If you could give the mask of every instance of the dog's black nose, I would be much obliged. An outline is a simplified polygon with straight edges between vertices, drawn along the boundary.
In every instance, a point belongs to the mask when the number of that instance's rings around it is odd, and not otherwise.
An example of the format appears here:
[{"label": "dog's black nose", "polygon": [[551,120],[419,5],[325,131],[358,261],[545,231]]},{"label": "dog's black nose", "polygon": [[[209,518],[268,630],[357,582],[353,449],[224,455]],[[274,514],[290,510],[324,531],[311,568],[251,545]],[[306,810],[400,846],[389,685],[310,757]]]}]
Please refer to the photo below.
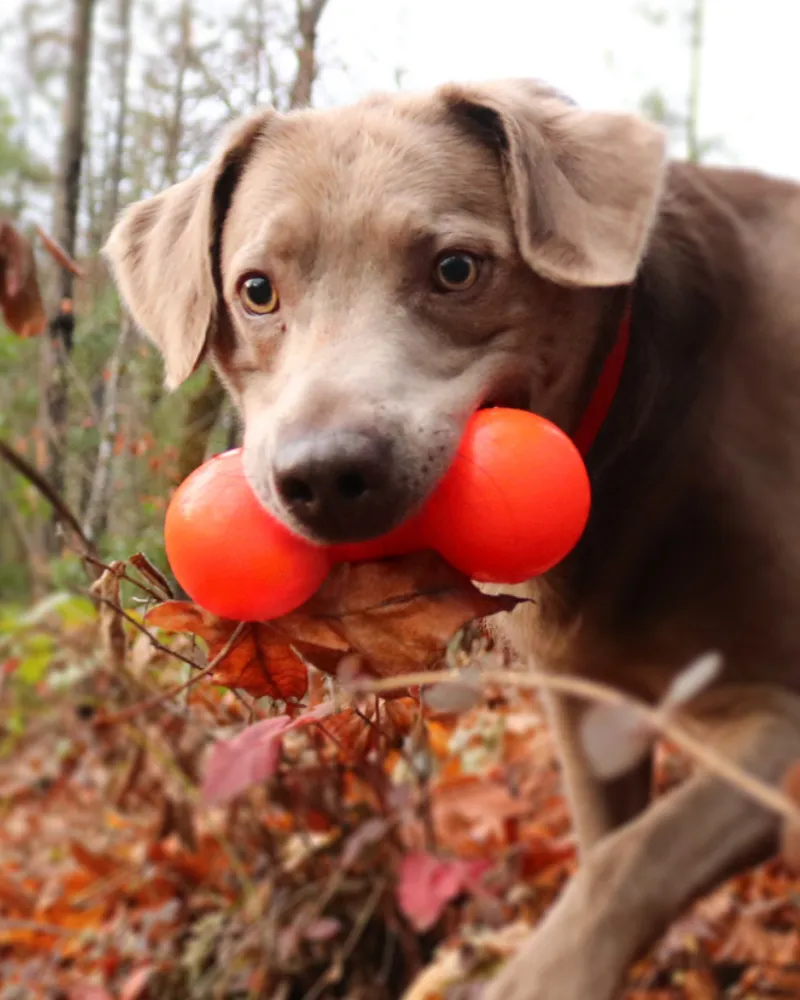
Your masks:
[{"label": "dog's black nose", "polygon": [[331,543],[361,540],[380,535],[395,525],[402,515],[404,504],[403,491],[394,484],[391,440],[365,431],[339,431],[322,432],[291,438],[278,446],[274,466],[274,480],[281,501],[299,523],[318,539]]}]

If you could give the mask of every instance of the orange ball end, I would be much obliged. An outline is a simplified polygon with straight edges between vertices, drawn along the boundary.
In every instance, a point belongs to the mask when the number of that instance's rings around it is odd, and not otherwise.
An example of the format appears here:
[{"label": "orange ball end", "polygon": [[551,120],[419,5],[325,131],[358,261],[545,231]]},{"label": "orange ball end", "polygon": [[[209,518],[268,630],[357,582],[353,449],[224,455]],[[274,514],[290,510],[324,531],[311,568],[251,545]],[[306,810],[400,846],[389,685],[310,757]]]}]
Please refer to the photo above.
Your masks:
[{"label": "orange ball end", "polygon": [[480,582],[521,583],[552,568],[572,550],[585,528],[590,508],[590,482],[582,457],[569,437],[549,421],[527,411],[498,408],[478,411],[469,422],[453,464],[426,506],[426,535],[440,554],[457,568]]},{"label": "orange ball end", "polygon": [[192,473],[177,489],[168,507],[165,525],[166,553],[176,578],[195,602],[215,615],[240,621],[264,620],[282,615],[294,610],[314,594],[323,581],[330,567],[330,556],[325,550],[293,534],[262,507],[244,476],[241,449],[236,449],[214,457]]}]

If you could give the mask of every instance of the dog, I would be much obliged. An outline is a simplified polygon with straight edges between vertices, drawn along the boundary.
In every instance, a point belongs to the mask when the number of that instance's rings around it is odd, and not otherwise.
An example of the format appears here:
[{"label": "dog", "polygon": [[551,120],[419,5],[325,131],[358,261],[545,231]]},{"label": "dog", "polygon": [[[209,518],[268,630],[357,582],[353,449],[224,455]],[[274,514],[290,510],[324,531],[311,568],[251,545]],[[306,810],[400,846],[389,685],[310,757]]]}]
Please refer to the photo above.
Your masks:
[{"label": "dog", "polygon": [[[559,567],[522,588],[534,601],[514,611],[507,623],[509,640],[543,669],[580,674],[655,702],[692,658],[715,649],[725,664],[717,680],[682,710],[681,724],[764,781],[776,783],[800,754],[800,186],[753,172],[668,162],[663,130],[635,115],[584,110],[537,81],[511,80],[472,85],[447,84],[429,93],[371,97],[349,108],[291,113],[263,110],[237,125],[206,170],[123,212],[105,248],[123,298],[138,325],[162,349],[169,385],[182,382],[207,355],[243,413],[246,474],[263,504],[292,528],[317,541],[342,542],[374,536],[395,526],[424,500],[452,458],[467,419],[482,405],[511,405],[534,410],[574,435],[624,327],[629,331],[619,384],[586,457],[593,488],[593,510],[581,543]],[[609,1000],[621,992],[629,966],[698,895],[775,848],[779,818],[703,771],[653,801],[649,757],[612,780],[600,780],[588,765],[579,734],[586,704],[563,697],[548,699],[579,841],[581,867],[543,922],[487,989],[489,1000]]]}]

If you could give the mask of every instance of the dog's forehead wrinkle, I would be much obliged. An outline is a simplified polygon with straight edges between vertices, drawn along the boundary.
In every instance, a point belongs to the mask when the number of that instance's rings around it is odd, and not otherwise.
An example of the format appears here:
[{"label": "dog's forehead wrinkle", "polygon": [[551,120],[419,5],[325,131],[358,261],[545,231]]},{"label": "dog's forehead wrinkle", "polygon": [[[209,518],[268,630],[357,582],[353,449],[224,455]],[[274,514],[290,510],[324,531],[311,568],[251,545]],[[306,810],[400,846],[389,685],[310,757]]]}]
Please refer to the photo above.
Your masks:
[{"label": "dog's forehead wrinkle", "polygon": [[[422,225],[432,212],[460,211],[469,216],[487,217],[487,203],[502,201],[502,177],[492,154],[458,132],[397,116],[345,109],[297,120],[294,128],[284,129],[275,141],[260,148],[245,170],[234,201],[233,215],[241,205],[249,226],[254,204],[291,206],[292,224],[296,228],[302,217],[324,231],[334,219],[340,224],[349,219],[354,229],[380,211],[385,219],[395,213],[402,225],[410,224],[415,213]],[[403,212],[410,217],[402,222]]]}]

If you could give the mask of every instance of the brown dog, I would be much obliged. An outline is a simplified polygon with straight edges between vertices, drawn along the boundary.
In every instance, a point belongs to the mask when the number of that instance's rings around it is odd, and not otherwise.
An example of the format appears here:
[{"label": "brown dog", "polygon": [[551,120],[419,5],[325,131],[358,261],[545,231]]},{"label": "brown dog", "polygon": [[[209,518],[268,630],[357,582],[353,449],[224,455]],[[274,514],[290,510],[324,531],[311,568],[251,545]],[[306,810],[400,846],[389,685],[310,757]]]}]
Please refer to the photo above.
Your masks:
[{"label": "brown dog", "polygon": [[[631,298],[631,341],[618,393],[588,458],[595,499],[590,525],[577,551],[557,570],[527,587],[538,599],[509,623],[514,642],[547,669],[581,673],[653,700],[694,656],[713,649],[724,654],[722,678],[686,711],[685,724],[765,780],[777,782],[800,748],[800,188],[751,173],[666,164],[662,132],[634,116],[584,112],[537,83],[505,82],[482,86],[447,86],[427,95],[378,97],[347,109],[282,115],[267,110],[240,125],[209,169],[124,213],[107,246],[124,298],[140,326],[163,348],[170,384],[184,380],[207,351],[244,414],[247,475],[266,506],[311,538],[338,541],[382,533],[423,500],[448,464],[469,414],[488,401],[528,406],[574,433]],[[582,851],[581,870],[523,952],[488,990],[492,1000],[608,1000],[618,994],[629,964],[697,894],[773,846],[777,819],[703,772],[651,805],[649,762],[609,783],[592,776],[576,735],[584,704],[561,699],[552,705]]]}]

